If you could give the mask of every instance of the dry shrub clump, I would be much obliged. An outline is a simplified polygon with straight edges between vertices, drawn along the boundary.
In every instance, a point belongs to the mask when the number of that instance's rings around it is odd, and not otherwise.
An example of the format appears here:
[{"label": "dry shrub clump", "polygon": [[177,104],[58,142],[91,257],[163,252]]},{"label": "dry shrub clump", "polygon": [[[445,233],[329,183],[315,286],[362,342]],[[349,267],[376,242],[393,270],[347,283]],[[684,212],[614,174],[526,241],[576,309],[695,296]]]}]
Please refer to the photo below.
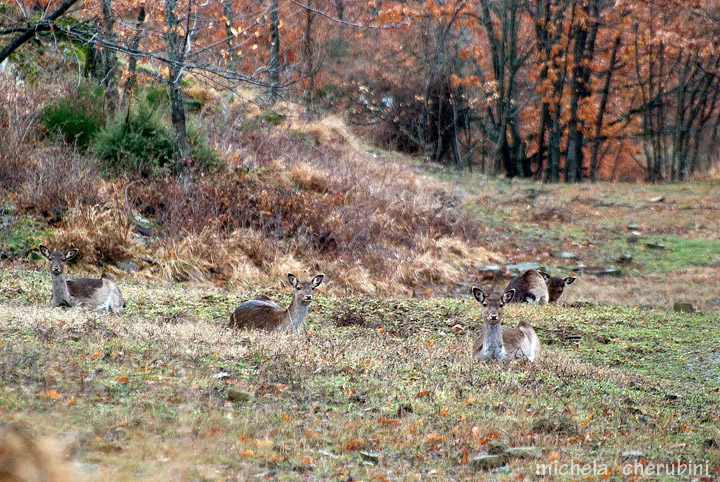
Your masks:
[{"label": "dry shrub clump", "polygon": [[79,155],[68,147],[61,145],[54,145],[50,147],[38,148],[33,154],[32,158],[26,162],[25,167],[26,171],[24,183],[19,193],[19,203],[25,210],[35,212],[52,219],[62,219],[70,208],[88,205],[93,205],[101,202],[102,198],[99,190],[101,182],[98,172],[93,162]]},{"label": "dry shrub clump", "polygon": [[49,242],[54,248],[62,250],[74,247],[80,249],[79,258],[88,263],[103,264],[122,260],[130,257],[129,245],[130,232],[125,213],[120,209],[108,204],[85,207],[76,207],[70,210],[64,220],[63,225]]},{"label": "dry shrub clump", "polygon": [[244,138],[238,139],[238,132],[229,132],[225,144],[237,146],[224,175],[187,182],[169,179],[151,181],[132,189],[130,204],[142,215],[159,222],[164,232],[161,247],[155,254],[161,266],[160,275],[166,279],[274,282],[283,279],[287,270],[322,270],[329,276],[333,270],[341,282],[335,289],[342,291],[410,293],[416,286],[457,283],[463,280],[463,269],[471,263],[466,260],[487,261],[489,254],[472,245],[478,231],[476,222],[462,213],[459,198],[449,193],[443,185],[419,177],[404,164],[378,159],[353,147],[358,143],[339,120],[331,119],[301,127],[297,132],[255,126],[241,131]]},{"label": "dry shrub clump", "polygon": [[33,141],[32,129],[37,117],[34,99],[28,90],[15,77],[16,73],[7,67],[0,70],[0,140],[0,189],[13,189],[22,184],[27,172],[26,165],[27,159],[26,155]]}]

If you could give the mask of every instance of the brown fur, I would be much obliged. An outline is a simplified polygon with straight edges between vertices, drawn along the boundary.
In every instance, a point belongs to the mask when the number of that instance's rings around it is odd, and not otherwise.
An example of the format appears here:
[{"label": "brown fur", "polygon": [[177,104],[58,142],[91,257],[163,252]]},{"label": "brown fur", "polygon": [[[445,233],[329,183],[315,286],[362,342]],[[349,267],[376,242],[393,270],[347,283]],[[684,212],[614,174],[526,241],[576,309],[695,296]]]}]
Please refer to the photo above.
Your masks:
[{"label": "brown fur", "polygon": [[80,480],[65,467],[59,463],[57,455],[50,448],[46,447],[31,435],[29,431],[17,425],[10,425],[0,429],[0,482],[66,482]]},{"label": "brown fur", "polygon": [[502,313],[504,304],[511,301],[515,293],[512,289],[505,291],[502,296],[495,293],[487,295],[479,288],[473,286],[472,290],[475,297],[482,305],[482,317],[485,323],[484,329],[475,341],[473,348],[473,356],[479,360],[484,361],[495,360],[502,364],[517,359],[533,362],[539,354],[540,350],[539,340],[532,326],[524,321],[520,322],[517,329],[503,327],[501,323]]},{"label": "brown fur", "polygon": [[49,269],[53,282],[53,291],[51,301],[51,307],[63,306],[68,307],[77,306],[92,309],[107,309],[111,311],[122,311],[125,303],[118,286],[108,274],[103,273],[100,279],[82,278],[67,280],[66,275],[68,264],[78,253],[78,249],[72,249],[66,253],[57,250],[52,253],[45,245],[39,247],[41,253],[49,262]]},{"label": "brown fur", "polygon": [[234,328],[261,329],[269,331],[299,329],[307,314],[309,304],[312,300],[312,293],[322,282],[324,275],[315,276],[312,280],[300,281],[293,275],[289,273],[288,278],[294,289],[292,301],[288,308],[284,310],[274,303],[265,295],[259,295],[255,299],[247,301],[238,306],[230,317],[229,327]]},{"label": "brown fur", "polygon": [[547,304],[550,298],[544,276],[538,270],[530,269],[512,279],[505,291],[515,289],[515,294],[512,300],[514,302],[526,302],[542,304]]},{"label": "brown fur", "polygon": [[557,302],[563,293],[566,286],[572,284],[577,278],[573,276],[563,278],[559,277],[553,277],[544,272],[540,272],[544,279],[546,284],[550,303]]}]

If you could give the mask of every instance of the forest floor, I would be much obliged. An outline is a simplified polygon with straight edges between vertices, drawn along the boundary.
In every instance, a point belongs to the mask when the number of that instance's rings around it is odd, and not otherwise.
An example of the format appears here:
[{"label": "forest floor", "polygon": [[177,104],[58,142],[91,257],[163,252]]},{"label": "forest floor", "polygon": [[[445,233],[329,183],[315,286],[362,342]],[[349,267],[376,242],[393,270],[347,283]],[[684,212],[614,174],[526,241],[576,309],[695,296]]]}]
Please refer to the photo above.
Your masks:
[{"label": "forest floor", "polygon": [[[423,171],[421,175],[446,183],[456,202],[483,219],[482,245],[505,263],[534,261],[558,276],[579,273],[559,304],[545,307],[508,304],[503,318],[508,326],[527,319],[537,330],[544,349],[537,363],[499,366],[474,362],[469,351],[480,328],[480,307],[469,295],[470,284],[506,285],[508,279],[477,264],[467,282],[451,289],[455,296],[418,293],[421,298],[344,296],[333,293],[332,280],[320,287],[303,330],[297,334],[235,332],[225,328],[230,312],[240,302],[268,287],[258,286],[236,291],[214,285],[119,279],[128,306],[122,315],[49,308],[50,280],[41,263],[0,264],[0,420],[24,424],[37,436],[49,437],[86,480],[632,480],[718,480],[720,476],[720,312],[720,189],[711,182],[662,185],[613,184],[554,186]],[[504,456],[500,468],[482,469],[474,457],[498,450],[499,440],[513,447],[537,447],[523,458]],[[674,302],[691,302],[698,310],[688,313],[673,311]],[[614,276],[588,274],[594,268],[615,268]],[[289,292],[269,293],[281,305],[288,302]]]}]

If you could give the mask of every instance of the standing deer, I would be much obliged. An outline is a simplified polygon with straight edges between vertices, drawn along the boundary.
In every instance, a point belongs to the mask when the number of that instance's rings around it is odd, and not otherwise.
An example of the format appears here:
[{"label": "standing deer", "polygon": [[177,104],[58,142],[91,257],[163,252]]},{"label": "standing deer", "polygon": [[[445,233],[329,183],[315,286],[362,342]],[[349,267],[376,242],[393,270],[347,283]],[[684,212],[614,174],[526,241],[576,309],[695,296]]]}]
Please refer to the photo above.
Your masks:
[{"label": "standing deer", "polygon": [[125,305],[122,295],[116,283],[108,274],[103,273],[100,279],[88,278],[82,278],[67,280],[66,275],[68,262],[76,256],[79,250],[74,248],[65,253],[58,251],[51,252],[46,246],[41,245],[39,248],[41,253],[49,262],[50,272],[52,279],[52,290],[51,307],[61,306],[72,307],[76,306],[91,309],[104,309],[121,312]]},{"label": "standing deer", "polygon": [[310,281],[300,281],[292,274],[288,273],[288,278],[294,290],[292,300],[288,308],[284,310],[274,303],[266,295],[261,295],[255,299],[246,301],[238,306],[230,317],[229,328],[256,328],[270,331],[279,330],[299,330],[307,314],[309,305],[313,297],[313,291],[323,282],[324,274],[317,275]]},{"label": "standing deer", "polygon": [[496,360],[501,364],[517,359],[533,362],[540,352],[540,342],[532,326],[525,321],[520,322],[517,329],[502,327],[501,322],[502,312],[505,304],[511,301],[516,291],[512,289],[506,291],[501,295],[494,293],[487,295],[479,287],[472,287],[473,296],[482,304],[482,318],[485,323],[484,329],[475,341],[473,348],[474,357],[482,361]]}]

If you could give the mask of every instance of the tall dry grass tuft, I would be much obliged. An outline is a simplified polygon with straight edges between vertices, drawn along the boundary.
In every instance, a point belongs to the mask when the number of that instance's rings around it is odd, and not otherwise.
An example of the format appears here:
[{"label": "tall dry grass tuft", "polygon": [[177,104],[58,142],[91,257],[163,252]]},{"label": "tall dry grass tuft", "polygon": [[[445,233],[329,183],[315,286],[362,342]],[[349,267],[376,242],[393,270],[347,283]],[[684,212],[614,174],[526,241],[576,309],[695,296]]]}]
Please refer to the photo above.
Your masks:
[{"label": "tall dry grass tuft", "polygon": [[64,220],[62,227],[56,231],[52,240],[48,241],[55,249],[67,249],[73,246],[81,250],[77,257],[87,263],[104,264],[126,259],[132,256],[130,243],[130,230],[124,210],[110,204],[102,206],[98,205],[87,207],[75,207],[70,210]]},{"label": "tall dry grass tuft", "polygon": [[3,69],[0,73],[0,140],[0,189],[15,189],[24,182],[27,172],[27,155],[31,150],[31,146],[35,139],[33,133],[34,124],[37,118],[36,103],[31,94],[14,76],[14,72]]},{"label": "tall dry grass tuft", "polygon": [[91,160],[83,157],[69,147],[60,144],[36,149],[33,153],[32,158],[27,160],[25,166],[26,171],[25,181],[19,194],[19,203],[25,210],[35,212],[51,218],[60,220],[73,207],[77,208],[87,205],[92,205],[102,202],[102,197],[99,190],[101,182],[97,169]]}]

